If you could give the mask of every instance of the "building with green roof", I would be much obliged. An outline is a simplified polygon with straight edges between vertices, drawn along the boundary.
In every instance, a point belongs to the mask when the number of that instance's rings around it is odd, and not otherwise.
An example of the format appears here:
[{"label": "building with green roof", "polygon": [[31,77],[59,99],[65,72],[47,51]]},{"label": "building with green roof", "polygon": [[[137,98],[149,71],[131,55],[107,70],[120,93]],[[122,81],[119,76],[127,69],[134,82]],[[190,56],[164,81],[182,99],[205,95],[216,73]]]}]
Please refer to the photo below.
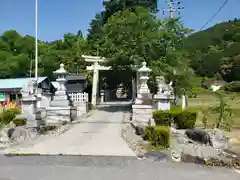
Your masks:
[{"label": "building with green roof", "polygon": [[[0,101],[6,101],[19,100],[21,97],[21,90],[29,84],[27,83],[31,80],[34,80],[34,78],[12,78],[8,79],[0,79]],[[54,92],[55,89],[48,77],[38,77],[38,90],[41,92],[51,93]]]}]

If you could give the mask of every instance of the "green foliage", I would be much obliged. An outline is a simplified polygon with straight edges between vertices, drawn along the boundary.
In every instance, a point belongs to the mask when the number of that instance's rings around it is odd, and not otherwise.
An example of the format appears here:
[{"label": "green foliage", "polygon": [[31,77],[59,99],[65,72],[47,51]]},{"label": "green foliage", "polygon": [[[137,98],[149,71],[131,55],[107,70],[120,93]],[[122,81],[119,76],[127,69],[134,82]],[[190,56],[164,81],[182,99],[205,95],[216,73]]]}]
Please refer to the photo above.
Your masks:
[{"label": "green foliage", "polygon": [[163,111],[155,110],[157,111],[153,111],[153,118],[155,122],[156,125],[164,125],[169,126],[171,125],[172,117],[169,111]]},{"label": "green foliage", "polygon": [[232,116],[232,109],[225,101],[222,94],[219,92],[214,92],[215,95],[219,100],[220,101],[219,106],[212,108],[212,111],[215,112],[219,113],[218,118],[216,120],[216,125],[215,123],[216,128],[222,128],[226,130],[231,131],[232,123],[233,125]]},{"label": "green foliage", "polygon": [[174,107],[169,111],[158,111],[160,110],[153,111],[153,118],[157,126],[160,125],[170,126],[172,121],[174,123],[175,123],[178,129],[185,129],[194,128],[197,118],[198,111],[195,109],[190,109],[190,108],[183,110],[179,107]]},{"label": "green foliage", "polygon": [[191,129],[195,127],[195,125],[197,118],[197,114],[196,110],[193,110],[187,109],[181,112],[176,114],[174,118],[174,122],[176,125],[178,129]]},{"label": "green foliage", "polygon": [[[51,42],[45,42],[39,41],[39,76],[44,76],[53,77],[53,72],[58,68],[60,63],[64,63],[66,65],[66,69],[71,73],[81,73],[85,71],[86,65],[85,61],[81,58],[81,54],[87,51],[87,43],[80,31],[76,35],[68,33],[64,35],[63,40],[58,40]],[[0,37],[0,78],[19,77],[25,77],[30,75],[30,73],[34,72],[34,68],[35,48],[34,44],[35,40],[34,37],[28,36],[22,36],[12,29],[3,33]]]},{"label": "green foliage", "polygon": [[152,142],[153,140],[153,135],[155,126],[146,126],[145,131],[145,137],[148,141]]},{"label": "green foliage", "polygon": [[204,130],[205,129],[207,128],[208,120],[208,112],[206,110],[202,112],[203,114],[202,118],[202,122],[204,126]]},{"label": "green foliage", "polygon": [[156,17],[157,16],[146,9],[142,7],[137,6],[133,9],[129,9],[122,11],[120,11],[112,15],[102,29],[102,34],[101,38],[94,42],[94,45],[98,44],[98,53],[102,56],[107,57],[109,61],[105,64],[111,66],[115,70],[127,70],[133,65],[140,66],[142,61],[146,61],[148,66],[152,69],[149,82],[151,92],[155,92],[155,77],[159,75],[164,75],[168,81],[174,81],[174,87],[177,93],[183,86],[186,90],[189,85],[189,79],[194,74],[189,67],[189,62],[187,53],[182,48],[182,42],[189,30],[184,28],[179,19],[161,20]]},{"label": "green foliage", "polygon": [[[194,75],[190,67],[189,69],[189,61],[188,54],[183,48],[183,41],[190,30],[185,28],[179,19],[172,19],[164,20],[158,19],[156,14],[157,8],[157,0],[140,1],[136,0],[112,0],[104,2],[104,6],[105,10],[97,14],[90,24],[88,36],[85,40],[80,30],[77,34],[68,33],[64,34],[63,39],[49,42],[38,41],[39,49],[39,76],[48,76],[53,79],[52,72],[58,68],[60,63],[64,63],[68,72],[76,74],[82,73],[86,73],[86,64],[81,55],[86,54],[104,56],[110,61],[105,65],[111,65],[113,70],[117,72],[130,69],[132,64],[139,66],[141,62],[146,61],[148,65],[152,70],[149,81],[151,92],[156,91],[155,80],[156,75],[162,75],[166,77],[167,81],[173,81],[174,88],[176,93],[181,93],[181,89],[189,89],[189,79]],[[30,36],[22,36],[12,29],[3,33],[0,37],[0,78],[17,77],[25,77],[30,75],[34,70],[34,60],[35,56],[34,47],[34,38]],[[108,82],[112,86],[121,80]],[[129,77],[124,76],[124,80],[129,84]],[[89,73],[87,77],[92,77]]]},{"label": "green foliage", "polygon": [[98,50],[100,47],[98,43],[100,41],[101,37],[103,34],[103,28],[104,26],[112,16],[118,12],[121,12],[127,10],[134,12],[135,12],[135,8],[136,6],[140,6],[150,10],[153,12],[157,12],[157,0],[137,1],[139,0],[112,0],[108,1],[104,1],[103,4],[105,10],[101,11],[100,13],[96,14],[95,18],[91,21],[90,25],[90,29],[88,30],[88,34],[87,39],[89,43],[89,46],[92,51],[91,52],[92,55],[96,55],[98,54]]},{"label": "green foliage", "polygon": [[27,121],[25,118],[15,118],[14,120],[13,118],[13,123],[17,126],[22,126],[26,125]]},{"label": "green foliage", "polygon": [[151,145],[156,147],[159,146],[166,148],[168,148],[170,145],[170,128],[167,126],[147,126],[146,129],[146,138],[149,142],[150,140]]},{"label": "green foliage", "polygon": [[191,60],[191,65],[197,75],[204,77],[204,76],[209,77],[214,77],[218,74],[221,74],[221,78],[229,82],[235,80],[240,80],[240,70],[239,72],[240,55],[239,51],[240,45],[240,20],[233,20],[235,21],[224,22],[216,25],[208,29],[203,31],[197,32],[189,36],[184,43],[186,49],[189,53]]},{"label": "green foliage", "polygon": [[224,86],[224,90],[226,91],[233,92],[240,92],[240,81],[234,81],[230,83],[229,83]]},{"label": "green foliage", "polygon": [[2,112],[1,117],[1,123],[6,125],[8,124],[14,119],[16,115],[21,113],[21,110],[17,108],[13,108],[11,109],[7,109],[6,111]]}]

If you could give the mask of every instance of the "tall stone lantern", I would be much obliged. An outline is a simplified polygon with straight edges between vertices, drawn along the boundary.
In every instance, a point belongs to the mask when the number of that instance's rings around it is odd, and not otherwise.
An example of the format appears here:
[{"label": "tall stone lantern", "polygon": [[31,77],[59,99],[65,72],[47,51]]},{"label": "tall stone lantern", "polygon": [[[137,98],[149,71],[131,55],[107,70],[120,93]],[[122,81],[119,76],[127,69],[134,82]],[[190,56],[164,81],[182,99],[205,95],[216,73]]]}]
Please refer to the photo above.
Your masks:
[{"label": "tall stone lantern", "polygon": [[59,84],[59,89],[57,89],[56,94],[59,94],[59,92],[62,96],[63,94],[66,95],[66,89],[65,85],[66,81],[66,76],[67,72],[64,68],[64,64],[60,64],[60,68],[53,73],[55,74],[57,78],[56,80]]},{"label": "tall stone lantern", "polygon": [[[49,125],[60,125],[64,123],[72,121],[75,117],[75,114],[77,114],[72,112],[76,112],[76,107],[73,107],[69,99],[67,94],[65,85],[67,72],[64,68],[64,64],[60,64],[60,68],[53,73],[57,76],[57,77],[56,81],[59,83],[59,87],[55,93],[54,97],[53,95],[53,99],[50,103],[50,107],[47,110],[47,117],[46,124]],[[73,115],[74,113],[74,117]]]},{"label": "tall stone lantern", "polygon": [[140,78],[139,77],[140,83],[139,81],[140,85],[135,104],[132,105],[132,109],[133,115],[132,119],[134,127],[135,126],[146,126],[152,117],[152,108],[153,110],[152,103],[152,98],[147,83],[149,79],[149,74],[151,71],[152,70],[145,65],[147,65],[145,61],[144,63],[143,61],[142,66],[138,71]]},{"label": "tall stone lantern", "polygon": [[140,85],[139,90],[137,95],[136,104],[147,104],[145,103],[149,104],[149,101],[148,103],[150,96],[149,98],[150,92],[150,91],[148,87],[147,83],[149,79],[149,74],[151,71],[152,70],[145,65],[147,65],[146,62],[143,62],[142,65],[142,67],[138,70],[140,78],[139,77],[140,81]]},{"label": "tall stone lantern", "polygon": [[149,73],[151,72],[151,68],[150,70],[146,65],[148,64],[145,62],[143,62],[142,65],[142,67],[138,70],[140,78],[140,85],[139,94],[148,94],[150,93],[147,83],[149,79]]}]

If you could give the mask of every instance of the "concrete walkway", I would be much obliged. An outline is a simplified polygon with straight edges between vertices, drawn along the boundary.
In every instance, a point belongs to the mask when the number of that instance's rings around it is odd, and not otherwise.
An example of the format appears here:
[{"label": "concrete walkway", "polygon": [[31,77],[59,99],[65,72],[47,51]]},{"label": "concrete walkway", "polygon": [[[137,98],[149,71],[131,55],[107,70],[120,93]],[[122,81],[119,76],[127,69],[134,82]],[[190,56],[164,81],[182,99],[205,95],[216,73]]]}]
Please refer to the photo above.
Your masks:
[{"label": "concrete walkway", "polygon": [[58,136],[49,137],[35,144],[31,147],[23,147],[5,151],[5,153],[35,153],[56,155],[60,154],[75,155],[88,155],[111,156],[135,156],[134,152],[130,149],[126,143],[121,137],[121,124],[123,119],[124,111],[123,107],[126,107],[127,103],[122,103],[117,106],[113,103],[99,107],[99,110],[94,110],[91,116],[87,118],[82,120],[79,124],[75,124],[71,129],[64,133]]}]

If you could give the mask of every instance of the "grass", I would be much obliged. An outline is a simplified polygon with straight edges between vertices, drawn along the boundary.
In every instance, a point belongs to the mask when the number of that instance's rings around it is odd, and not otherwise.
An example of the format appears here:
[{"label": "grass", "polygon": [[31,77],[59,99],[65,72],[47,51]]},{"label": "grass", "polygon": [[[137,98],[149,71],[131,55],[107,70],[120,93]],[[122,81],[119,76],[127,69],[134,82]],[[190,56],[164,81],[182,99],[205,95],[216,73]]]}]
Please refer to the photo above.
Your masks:
[{"label": "grass", "polygon": [[168,148],[158,145],[159,146],[154,146],[150,144],[149,144],[147,148],[148,151],[162,151],[168,149]]},{"label": "grass", "polygon": [[[215,113],[211,111],[211,108],[213,108],[217,106],[219,106],[219,102],[218,98],[213,95],[213,93],[209,92],[205,92],[203,93],[199,93],[196,98],[189,98],[188,101],[188,106],[194,108],[196,108],[202,111],[203,112],[207,112],[208,127],[210,128],[211,127],[216,123],[216,119],[218,118],[218,113]],[[234,93],[225,93],[223,97],[224,97],[224,101],[231,107],[233,114],[233,119],[234,123],[233,125],[233,129],[240,129],[240,94]],[[201,120],[203,115],[204,114],[200,113],[197,122],[197,126],[202,126],[202,120]]]},{"label": "grass", "polygon": [[[212,128],[216,122],[217,118],[218,118],[219,114],[212,111],[211,108],[213,108],[220,105],[218,104],[220,103],[218,99],[213,93],[209,92],[203,92],[197,94],[196,98],[188,98],[188,107],[193,108],[199,109],[200,111],[196,124],[196,127],[203,127],[202,119],[203,115],[202,111],[203,112],[206,112],[207,116],[207,128]],[[235,151],[240,152],[240,93],[228,93],[222,92],[223,94],[224,101],[231,107],[233,115],[232,120],[233,120],[232,131],[230,132],[226,132],[226,134],[232,138],[234,138],[236,141],[233,148]]]}]

